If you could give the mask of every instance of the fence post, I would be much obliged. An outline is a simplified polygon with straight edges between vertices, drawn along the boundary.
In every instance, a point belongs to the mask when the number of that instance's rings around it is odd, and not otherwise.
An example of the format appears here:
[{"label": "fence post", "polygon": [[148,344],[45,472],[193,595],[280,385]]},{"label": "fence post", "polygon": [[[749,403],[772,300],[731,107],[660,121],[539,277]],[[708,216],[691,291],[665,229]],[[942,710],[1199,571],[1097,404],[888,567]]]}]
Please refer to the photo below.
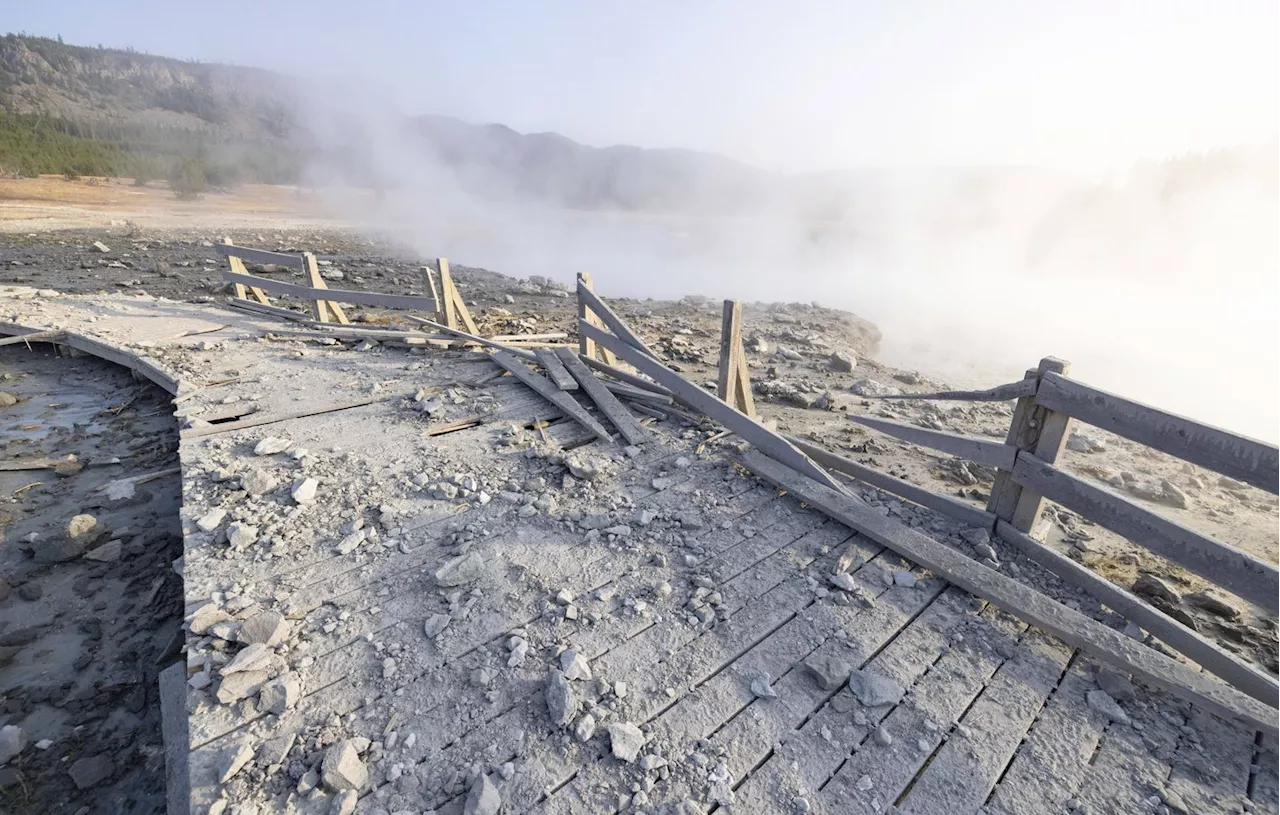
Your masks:
[{"label": "fence post", "polygon": [[[316,298],[313,302],[313,315],[318,322],[330,322],[330,316],[340,324],[349,324],[349,320],[341,306],[337,303]],[[309,252],[302,253],[304,263],[304,267],[310,287],[316,289],[327,289],[327,285],[319,273],[317,261],[313,253]]]},{"label": "fence post", "polygon": [[717,394],[720,399],[746,415],[755,417],[754,405],[745,355],[742,342],[741,305],[739,301],[725,300],[723,304],[721,349],[719,360],[719,373]]},{"label": "fence post", "polygon": [[[259,303],[270,305],[270,301],[262,290],[256,287],[248,287],[244,284],[236,282],[234,286],[235,296],[240,299],[246,299],[251,292]],[[227,256],[229,267],[233,273],[242,274],[249,274],[241,258],[231,255]],[[224,237],[223,244],[228,245],[233,245],[230,237]]]},{"label": "fence post", "polygon": [[[1072,420],[1069,416],[1037,406],[1034,395],[1018,399],[1006,442],[1051,464],[1055,463],[1062,450],[1069,435]],[[987,510],[1026,534],[1032,534],[1043,512],[1044,500],[1042,496],[1015,483],[1009,473],[997,472]],[[1065,375],[1069,373],[1070,363],[1053,357],[1046,357],[1040,361],[1039,367],[1026,371],[1026,378],[1038,380],[1046,373],[1052,372]]]},{"label": "fence post", "polygon": [[471,316],[461,295],[453,281],[448,260],[444,258],[437,258],[440,277],[441,296],[444,306],[444,323],[451,328],[464,330],[478,336],[479,331]]},{"label": "fence post", "polygon": [[[602,361],[609,365],[617,367],[618,361],[615,355],[607,349],[599,347],[595,342],[580,332],[579,339],[579,352],[590,359]],[[593,326],[603,329],[603,324],[595,314],[586,304],[581,296],[578,296],[578,317],[585,320]],[[584,271],[577,274],[577,283],[589,290],[594,291],[592,276]]]}]

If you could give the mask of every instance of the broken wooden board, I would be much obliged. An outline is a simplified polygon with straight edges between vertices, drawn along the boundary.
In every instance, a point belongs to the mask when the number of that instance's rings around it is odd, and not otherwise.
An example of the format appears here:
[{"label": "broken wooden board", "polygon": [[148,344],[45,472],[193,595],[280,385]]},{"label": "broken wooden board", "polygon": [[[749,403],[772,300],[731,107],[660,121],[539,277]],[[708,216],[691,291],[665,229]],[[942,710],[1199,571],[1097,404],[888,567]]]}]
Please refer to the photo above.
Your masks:
[{"label": "broken wooden board", "polygon": [[473,334],[424,318],[413,316],[406,316],[410,321],[420,324],[429,326],[445,333],[462,338],[483,346],[503,351],[530,362],[537,363],[535,352],[519,349]]},{"label": "broken wooden board", "polygon": [[634,417],[613,394],[578,358],[573,349],[563,348],[555,352],[567,373],[576,379],[588,396],[631,445],[641,445],[651,440],[650,434],[642,428]]},{"label": "broken wooden board", "polygon": [[[628,345],[639,350],[651,358],[658,359],[657,354],[636,334],[589,288],[579,280],[578,289],[578,296],[605,324],[610,331]],[[588,322],[587,324],[597,331],[602,330]]]},{"label": "broken wooden board", "polygon": [[884,419],[862,416],[848,415],[848,420],[866,426],[908,442],[925,446],[981,464],[1008,471],[1012,469],[1017,447],[976,437],[933,430]]},{"label": "broken wooden board", "polygon": [[1274,680],[1129,592],[1011,526],[1008,522],[998,521],[996,529],[998,537],[1041,566],[1067,581],[1083,588],[1098,601],[1149,632],[1155,637],[1254,698],[1276,707],[1280,688]]},{"label": "broken wooden board", "polygon": [[565,391],[578,390],[579,384],[570,374],[565,365],[557,355],[558,350],[566,350],[538,349],[534,351],[538,362],[551,380],[560,390]]},{"label": "broken wooden board", "polygon": [[536,373],[517,358],[506,351],[496,351],[492,356],[493,360],[530,388],[604,441],[612,441],[612,437],[604,427],[586,412],[584,408],[570,396],[557,388],[548,380]]},{"label": "broken wooden board", "polygon": [[1005,401],[1035,395],[1037,386],[1035,379],[1025,379],[1018,382],[1006,384],[983,390],[953,391],[946,391],[927,393],[904,393],[880,395],[868,395],[863,398],[879,400],[909,400],[913,399],[924,400],[984,402]]},{"label": "broken wooden board", "polygon": [[601,346],[610,349],[618,356],[671,391],[675,397],[728,428],[746,441],[842,494],[846,491],[841,484],[777,433],[739,412],[665,366],[653,357],[584,321],[579,321],[579,329]]},{"label": "broken wooden board", "polygon": [[272,280],[245,274],[223,271],[220,275],[224,281],[260,287],[264,290],[286,295],[309,301],[323,300],[369,306],[396,309],[431,309],[434,305],[434,299],[427,297],[383,294],[368,292],[333,289],[320,289]]},{"label": "broken wooden board", "polygon": [[866,506],[757,451],[750,451],[738,459],[747,469],[813,507],[959,587],[1034,625],[1155,687],[1162,688],[1217,715],[1242,720],[1259,731],[1275,736],[1279,730],[1275,709],[1210,676],[1162,654],[971,559],[960,552],[873,511]]}]

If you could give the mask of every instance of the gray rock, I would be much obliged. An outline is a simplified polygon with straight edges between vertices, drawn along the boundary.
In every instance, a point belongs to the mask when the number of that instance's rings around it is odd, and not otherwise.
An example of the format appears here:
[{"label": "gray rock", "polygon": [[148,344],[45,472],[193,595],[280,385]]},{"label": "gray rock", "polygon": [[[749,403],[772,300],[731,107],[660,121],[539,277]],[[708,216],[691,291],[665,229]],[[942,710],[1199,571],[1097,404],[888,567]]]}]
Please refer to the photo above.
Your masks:
[{"label": "gray rock", "polygon": [[1125,724],[1129,723],[1129,717],[1116,701],[1103,690],[1094,690],[1087,693],[1087,702],[1090,707],[1108,717],[1111,721]]},{"label": "gray rock", "polygon": [[1162,579],[1152,574],[1143,572],[1132,585],[1132,591],[1137,594],[1161,598],[1177,604],[1181,598],[1179,594]]},{"label": "gray rock", "polygon": [[269,673],[264,670],[238,672],[223,677],[215,694],[215,698],[222,704],[232,704],[240,700],[257,694],[269,679]]},{"label": "gray rock", "polygon": [[790,361],[802,361],[804,358],[802,354],[790,348],[779,346],[777,349],[776,354],[781,357]]},{"label": "gray rock", "polygon": [[21,728],[11,724],[0,727],[0,766],[4,765],[17,756],[26,747],[26,740],[25,735]]},{"label": "gray rock", "polygon": [[424,622],[424,632],[428,638],[434,639],[440,635],[450,622],[451,618],[448,614],[438,613],[433,615]]},{"label": "gray rock", "polygon": [[318,488],[318,483],[317,479],[308,477],[295,482],[291,490],[291,495],[294,501],[299,504],[306,504],[314,501]]},{"label": "gray rock", "polygon": [[227,510],[220,508],[214,508],[208,512],[196,521],[196,525],[201,531],[208,532],[213,532],[221,523],[225,518],[227,514]]},{"label": "gray rock", "polygon": [[1136,691],[1130,679],[1126,676],[1111,668],[1101,668],[1096,675],[1097,684],[1101,689],[1118,702],[1130,701],[1136,698]]},{"label": "gray rock", "polygon": [[902,697],[904,693],[903,687],[897,682],[884,675],[868,670],[863,669],[850,672],[849,677],[849,689],[864,706],[871,707],[897,703]]},{"label": "gray rock", "polygon": [[111,251],[109,247],[100,241],[95,241],[90,245],[98,252],[103,254],[107,254]]},{"label": "gray rock", "polygon": [[831,584],[842,591],[851,592],[857,590],[857,584],[853,576],[847,573],[842,572],[835,574],[829,575],[828,579]]},{"label": "gray rock", "polygon": [[258,643],[270,647],[274,647],[284,641],[290,633],[291,625],[282,613],[275,611],[264,611],[241,623],[237,636],[239,643],[250,644]]},{"label": "gray rock", "polygon": [[750,680],[750,688],[755,697],[760,698],[776,698],[778,695],[771,685],[772,680],[770,674],[766,672]]},{"label": "gray rock", "polygon": [[90,788],[110,778],[115,772],[114,762],[110,756],[102,754],[80,758],[72,764],[68,771],[76,787],[81,790]]},{"label": "gray rock", "polygon": [[349,554],[361,545],[368,538],[368,531],[364,529],[357,529],[344,536],[335,547],[336,551],[341,555]]},{"label": "gray rock", "polygon": [[464,805],[463,811],[464,815],[497,815],[502,805],[502,801],[499,792],[487,774],[481,773],[472,785]]},{"label": "gray rock", "polygon": [[882,725],[876,729],[874,736],[877,743],[883,746],[890,746],[893,742],[893,738],[891,733],[886,726]]},{"label": "gray rock", "polygon": [[1214,615],[1229,619],[1236,619],[1241,615],[1242,609],[1227,598],[1215,592],[1208,590],[1189,594],[1184,598],[1188,604]]},{"label": "gray rock", "polygon": [[332,791],[354,790],[358,792],[366,786],[369,776],[368,769],[360,758],[354,740],[348,739],[336,743],[328,748],[322,761],[320,774],[322,783]]},{"label": "gray rock", "polygon": [[915,575],[908,571],[902,570],[893,572],[893,577],[895,585],[905,588],[914,588],[917,584],[918,580]]},{"label": "gray rock", "polygon": [[275,477],[260,468],[254,468],[240,476],[240,485],[249,495],[256,496],[265,494],[275,489],[278,483]]},{"label": "gray rock", "polygon": [[590,740],[594,734],[596,727],[596,719],[589,713],[582,716],[578,721],[574,728],[575,736],[579,742],[586,742]]},{"label": "gray rock", "polygon": [[840,372],[852,372],[857,364],[857,358],[851,353],[846,353],[839,351],[835,351],[830,356],[828,361],[830,369]]},{"label": "gray rock", "polygon": [[868,378],[864,378],[856,381],[850,388],[857,395],[868,397],[874,397],[896,395],[900,394],[900,390],[895,387],[889,386]]},{"label": "gray rock", "polygon": [[1172,482],[1166,479],[1161,481],[1161,492],[1160,499],[1162,503],[1176,508],[1187,509],[1191,501],[1184,491]]},{"label": "gray rock", "polygon": [[592,679],[592,672],[585,656],[573,649],[568,649],[560,654],[560,662],[561,670],[567,680],[580,680],[584,681]]},{"label": "gray rock", "polygon": [[603,470],[600,462],[594,459],[580,456],[571,456],[565,460],[565,465],[574,477],[585,480],[594,480],[600,476]]},{"label": "gray rock", "polygon": [[240,742],[226,751],[223,757],[222,768],[219,777],[219,783],[226,783],[253,759],[255,752],[246,742]]},{"label": "gray rock", "polygon": [[281,715],[296,705],[302,694],[302,684],[300,678],[292,672],[287,672],[262,686],[259,695],[259,709],[264,711]]},{"label": "gray rock", "polygon": [[565,676],[557,672],[553,672],[547,684],[544,695],[551,719],[558,726],[568,726],[578,712],[579,704],[569,683]]},{"label": "gray rock", "polygon": [[435,572],[435,579],[438,586],[445,587],[451,587],[463,585],[474,581],[483,575],[485,570],[485,563],[482,557],[474,550],[447,562]]},{"label": "gray rock", "polygon": [[806,661],[805,665],[817,681],[819,686],[824,690],[837,690],[849,677],[851,667],[849,663],[830,656],[813,657]]},{"label": "gray rock", "polygon": [[262,643],[253,643],[240,650],[232,660],[221,668],[220,674],[227,676],[237,672],[260,671],[269,670],[273,665],[275,660],[272,650]]},{"label": "gray rock", "polygon": [[4,391],[0,391],[0,407],[8,407],[17,403],[17,398],[13,395]]},{"label": "gray rock", "polygon": [[122,542],[119,540],[112,540],[90,551],[85,553],[84,558],[96,562],[114,562],[120,559],[122,552]]},{"label": "gray rock", "polygon": [[259,456],[272,455],[283,452],[289,448],[292,444],[291,440],[277,437],[267,437],[258,442],[254,448],[254,454]]},{"label": "gray rock", "polygon": [[979,545],[988,545],[990,541],[990,534],[986,529],[970,527],[964,530],[960,534],[961,538],[970,545],[975,547]]},{"label": "gray rock", "polygon": [[980,559],[985,559],[998,562],[998,557],[993,547],[985,543],[975,545],[974,549],[975,555]]},{"label": "gray rock", "polygon": [[614,757],[632,764],[636,759],[645,742],[645,737],[642,731],[632,723],[616,723],[608,726],[611,743],[611,750]]},{"label": "gray rock", "polygon": [[1067,449],[1082,453],[1095,453],[1105,451],[1107,446],[1105,441],[1099,436],[1078,430],[1071,433],[1066,444]]},{"label": "gray rock", "polygon": [[359,802],[359,794],[354,790],[347,789],[334,796],[330,809],[330,815],[353,815]]},{"label": "gray rock", "polygon": [[227,528],[227,534],[228,542],[232,549],[240,551],[255,543],[258,538],[258,527],[241,522],[233,522]]}]

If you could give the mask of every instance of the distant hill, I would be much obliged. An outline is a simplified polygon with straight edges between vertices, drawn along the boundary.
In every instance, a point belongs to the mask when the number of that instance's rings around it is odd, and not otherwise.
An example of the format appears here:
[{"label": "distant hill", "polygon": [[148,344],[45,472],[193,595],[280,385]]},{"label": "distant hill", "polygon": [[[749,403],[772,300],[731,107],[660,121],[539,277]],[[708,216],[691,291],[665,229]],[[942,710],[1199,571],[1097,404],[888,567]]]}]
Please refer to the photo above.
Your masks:
[{"label": "distant hill", "polygon": [[[40,173],[172,177],[195,166],[213,185],[238,181],[297,182],[307,164],[318,161],[355,182],[394,187],[397,174],[370,154],[379,147],[367,135],[334,142],[308,128],[300,100],[318,95],[311,84],[262,69],[185,61],[123,50],[68,45],[52,39],[9,34],[0,39],[0,172],[27,175]],[[556,133],[522,134],[498,124],[474,125],[444,116],[403,117],[393,125],[405,161],[435,161],[468,190],[485,197],[512,197],[577,208],[732,210],[765,194],[776,180],[773,175],[720,155],[682,150],[653,150],[624,146],[601,148],[585,146]]]}]

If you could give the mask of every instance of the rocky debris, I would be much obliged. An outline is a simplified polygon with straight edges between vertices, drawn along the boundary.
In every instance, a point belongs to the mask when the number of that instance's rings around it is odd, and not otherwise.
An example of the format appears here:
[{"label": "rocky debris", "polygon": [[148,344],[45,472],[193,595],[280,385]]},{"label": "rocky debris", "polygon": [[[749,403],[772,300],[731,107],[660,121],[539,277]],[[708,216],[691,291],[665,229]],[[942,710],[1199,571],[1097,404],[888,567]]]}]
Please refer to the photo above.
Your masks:
[{"label": "rocky debris", "polygon": [[274,476],[260,468],[253,468],[240,476],[240,485],[250,496],[260,496],[273,490],[278,486],[278,482]]},{"label": "rocky debris", "polygon": [[1066,444],[1067,449],[1075,452],[1086,453],[1096,453],[1105,451],[1107,447],[1106,442],[1098,435],[1081,430],[1076,430],[1071,433]]},{"label": "rocky debris", "polygon": [[497,788],[486,773],[480,773],[472,785],[464,805],[463,811],[464,815],[497,815],[502,805],[502,801]]},{"label": "rocky debris", "polygon": [[900,684],[886,676],[866,669],[850,671],[848,682],[850,690],[859,701],[866,707],[875,707],[888,704],[896,704],[902,697],[905,691]]},{"label": "rocky debris", "polygon": [[253,748],[247,743],[241,742],[226,751],[221,771],[219,777],[219,783],[225,784],[253,759],[255,754]]},{"label": "rocky debris", "polygon": [[94,241],[91,245],[93,249],[100,253],[105,254],[110,253],[110,248],[101,241]]},{"label": "rocky debris", "polygon": [[230,524],[226,529],[228,543],[233,550],[240,551],[257,542],[259,529],[247,523],[237,521]]},{"label": "rocky debris", "polygon": [[993,547],[987,543],[980,543],[974,547],[974,554],[980,559],[990,560],[998,562],[997,554]]},{"label": "rocky debris", "polygon": [[427,637],[431,639],[435,639],[443,632],[450,622],[451,618],[448,614],[436,613],[426,620],[424,624],[424,632]]},{"label": "rocky debris", "polygon": [[318,486],[318,481],[314,478],[307,477],[294,482],[291,489],[291,496],[297,504],[304,504],[311,503],[316,497]]},{"label": "rocky debris", "polygon": [[574,729],[575,736],[579,741],[584,743],[590,740],[594,734],[596,727],[596,720],[592,714],[586,713],[577,722]]},{"label": "rocky debris", "polygon": [[358,792],[367,785],[369,777],[368,769],[361,759],[354,739],[346,739],[330,746],[322,759],[320,774],[322,783],[332,791],[354,790]]},{"label": "rocky debris", "polygon": [[276,437],[267,437],[258,442],[255,446],[253,451],[255,455],[262,456],[273,455],[286,451],[292,444],[292,440]]},{"label": "rocky debris", "polygon": [[72,764],[68,771],[76,787],[82,790],[90,788],[110,778],[115,772],[114,762],[109,755],[100,754],[81,758]]},{"label": "rocky debris", "polygon": [[914,574],[909,571],[903,570],[897,570],[892,573],[893,582],[896,586],[904,588],[915,588],[918,583],[918,579]]},{"label": "rocky debris", "polygon": [[1143,572],[1132,585],[1132,591],[1136,594],[1157,597],[1175,603],[1180,601],[1180,596],[1171,586],[1162,579],[1152,574]]},{"label": "rocky debris", "polygon": [[569,456],[564,462],[571,475],[579,479],[591,481],[600,477],[604,470],[601,462],[593,458],[577,456]]},{"label": "rocky debris", "polygon": [[643,732],[632,723],[616,723],[608,725],[608,731],[611,743],[611,751],[613,756],[628,763],[633,763],[636,759],[645,742],[645,737]]},{"label": "rocky debris", "polygon": [[0,730],[0,766],[4,765],[17,756],[26,747],[26,738],[22,729],[14,725],[5,725]]},{"label": "rocky debris", "polygon": [[579,708],[579,703],[565,676],[558,672],[553,672],[548,681],[544,694],[545,699],[551,719],[557,726],[568,726],[577,713]]},{"label": "rocky debris", "polygon": [[233,704],[240,700],[257,694],[269,679],[269,673],[263,670],[237,672],[223,677],[215,694],[215,698],[222,704]]},{"label": "rocky debris", "polygon": [[834,351],[830,356],[828,360],[829,367],[834,371],[847,373],[852,372],[857,365],[857,359],[853,354],[839,351]]},{"label": "rocky debris", "polygon": [[1181,509],[1186,509],[1190,504],[1190,500],[1185,492],[1170,480],[1165,479],[1161,481],[1161,491],[1160,498],[1161,502],[1169,506]]},{"label": "rocky debris", "polygon": [[276,611],[264,611],[242,622],[237,637],[238,641],[245,644],[259,643],[268,647],[274,647],[287,639],[291,627],[284,615]]},{"label": "rocky debris", "polygon": [[343,537],[334,548],[341,555],[346,555],[352,552],[365,542],[368,536],[368,531],[362,528],[351,532]]},{"label": "rocky debris", "polygon": [[454,587],[470,583],[478,579],[485,573],[485,561],[475,550],[447,561],[434,575],[438,587]]},{"label": "rocky debris", "polygon": [[88,547],[105,535],[107,529],[91,514],[77,514],[69,521],[64,538],[52,540],[37,547],[35,551],[37,560],[46,563],[66,562],[82,555]]},{"label": "rocky debris", "polygon": [[1094,690],[1088,692],[1086,696],[1088,705],[1095,710],[1108,717],[1111,721],[1125,724],[1129,723],[1129,717],[1116,701],[1103,690]]},{"label": "rocky debris", "polygon": [[877,397],[899,395],[901,392],[898,388],[883,384],[873,379],[865,378],[855,381],[851,387],[852,392],[860,396],[869,397]]},{"label": "rocky debris", "polygon": [[84,554],[84,558],[96,562],[114,562],[120,559],[122,554],[123,544],[121,540],[113,540]]},{"label": "rocky debris", "polygon": [[1210,590],[1206,590],[1186,595],[1184,599],[1188,604],[1214,615],[1228,619],[1236,619],[1242,615],[1242,609],[1227,598]]},{"label": "rocky debris", "polygon": [[211,601],[197,608],[190,618],[188,626],[192,634],[205,635],[213,625],[218,623],[231,620],[231,616],[224,611],[215,603]]},{"label": "rocky debris", "polygon": [[354,790],[344,790],[334,796],[330,809],[330,815],[353,815],[359,802],[359,794]]},{"label": "rocky debris", "polygon": [[221,668],[220,672],[224,677],[239,672],[266,671],[272,667],[275,661],[274,653],[266,645],[259,643],[253,643],[244,648],[228,663]]},{"label": "rocky debris", "polygon": [[213,532],[220,525],[227,515],[227,510],[220,508],[214,508],[199,518],[196,522],[196,526],[203,532]]},{"label": "rocky debris", "polygon": [[750,685],[750,689],[756,698],[777,698],[778,695],[772,686],[772,679],[769,673],[765,672],[751,680]]},{"label": "rocky debris", "polygon": [[8,407],[16,404],[18,400],[14,395],[4,391],[0,391],[0,407]]},{"label": "rocky debris", "polygon": [[805,662],[805,666],[815,678],[820,688],[829,691],[836,690],[848,680],[852,666],[846,662],[831,656],[818,656],[811,658]]},{"label": "rocky debris", "polygon": [[568,649],[560,654],[560,661],[561,671],[567,680],[589,680],[593,679],[591,670],[585,656],[572,649]]},{"label": "rocky debris", "polygon": [[882,746],[891,746],[893,742],[893,738],[891,733],[886,726],[882,725],[875,730],[874,737],[876,742]]},{"label": "rocky debris", "polygon": [[259,709],[279,715],[294,707],[302,696],[302,682],[296,673],[288,672],[269,682],[262,685],[259,695]]}]

